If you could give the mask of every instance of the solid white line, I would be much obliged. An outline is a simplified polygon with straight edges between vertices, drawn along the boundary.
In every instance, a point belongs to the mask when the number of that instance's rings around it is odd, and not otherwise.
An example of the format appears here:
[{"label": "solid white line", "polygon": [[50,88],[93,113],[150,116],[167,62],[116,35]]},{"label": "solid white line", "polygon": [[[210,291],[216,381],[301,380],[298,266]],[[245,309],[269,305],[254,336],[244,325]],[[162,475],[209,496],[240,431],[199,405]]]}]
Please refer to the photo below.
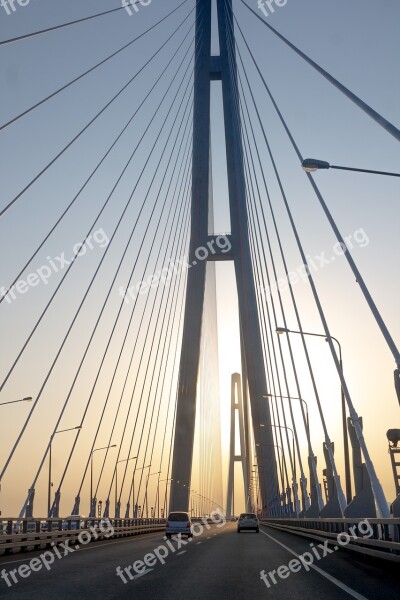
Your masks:
[{"label": "solid white line", "polygon": [[[78,551],[93,550],[98,549],[98,548],[112,545],[125,543],[137,541],[140,539],[151,539],[155,537],[159,537],[160,532],[156,533],[138,537],[133,535],[130,539],[124,540],[119,540],[112,542],[101,543],[91,547],[80,547]],[[0,566],[5,565],[18,563],[22,562],[26,563],[30,561],[32,558],[36,558],[36,556],[31,556],[30,558],[26,558],[22,559],[5,562],[0,562]],[[47,550],[45,549],[36,550],[39,554],[39,556],[46,551],[54,552],[53,547]],[[35,552],[33,549],[32,553]],[[64,556],[61,557],[64,558]]]},{"label": "solid white line", "polygon": [[186,551],[185,549],[184,551],[182,551],[178,553],[177,552],[177,556],[179,556],[187,552]]},{"label": "solid white line", "polygon": [[[337,579],[325,571],[313,564],[310,564],[309,567],[313,569],[332,583],[344,591],[357,600],[368,600],[366,597],[360,594]],[[259,531],[268,537],[279,545],[298,558],[301,556],[281,542],[276,539],[262,530]]]}]

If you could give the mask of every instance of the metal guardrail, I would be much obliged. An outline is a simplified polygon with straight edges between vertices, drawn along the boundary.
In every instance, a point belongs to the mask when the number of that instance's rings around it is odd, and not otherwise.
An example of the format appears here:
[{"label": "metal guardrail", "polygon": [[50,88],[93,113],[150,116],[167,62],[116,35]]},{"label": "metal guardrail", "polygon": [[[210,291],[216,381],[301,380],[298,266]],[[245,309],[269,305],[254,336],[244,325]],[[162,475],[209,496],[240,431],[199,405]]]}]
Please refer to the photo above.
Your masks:
[{"label": "metal guardrail", "polygon": [[[400,562],[400,518],[381,519],[375,518],[357,519],[352,518],[336,519],[331,518],[323,519],[304,518],[300,519],[289,519],[272,518],[259,521],[265,525],[289,533],[325,542],[338,548],[338,537],[347,535],[349,539],[346,544],[339,544],[341,548],[393,562]],[[367,538],[360,530],[360,524],[369,524],[372,534]]]},{"label": "metal guardrail", "polygon": [[[66,542],[85,544],[95,541],[151,533],[165,530],[165,519],[95,519],[91,518],[67,519],[15,519],[0,519],[0,553],[9,554],[14,550],[27,551],[32,549],[47,548]],[[84,543],[79,536],[85,532],[86,539]]]}]

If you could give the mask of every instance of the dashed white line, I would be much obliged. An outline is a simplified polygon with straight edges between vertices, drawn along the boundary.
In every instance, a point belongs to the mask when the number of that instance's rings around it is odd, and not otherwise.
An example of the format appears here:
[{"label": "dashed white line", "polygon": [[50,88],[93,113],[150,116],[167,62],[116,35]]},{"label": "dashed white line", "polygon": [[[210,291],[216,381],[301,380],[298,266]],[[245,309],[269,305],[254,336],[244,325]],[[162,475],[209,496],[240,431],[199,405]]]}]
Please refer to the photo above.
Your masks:
[{"label": "dashed white line", "polygon": [[184,550],[182,551],[178,553],[177,552],[177,556],[179,556],[187,552],[185,551],[187,550]]},{"label": "dashed white line", "polygon": [[201,541],[200,541],[195,544],[198,545],[202,543]]},{"label": "dashed white line", "polygon": [[[313,569],[332,583],[344,591],[357,600],[368,600],[366,597],[360,594],[317,566],[313,564],[310,564],[309,567]],[[298,558],[301,556],[281,542],[265,532],[260,528],[260,532],[267,536],[273,541],[279,545]]]}]

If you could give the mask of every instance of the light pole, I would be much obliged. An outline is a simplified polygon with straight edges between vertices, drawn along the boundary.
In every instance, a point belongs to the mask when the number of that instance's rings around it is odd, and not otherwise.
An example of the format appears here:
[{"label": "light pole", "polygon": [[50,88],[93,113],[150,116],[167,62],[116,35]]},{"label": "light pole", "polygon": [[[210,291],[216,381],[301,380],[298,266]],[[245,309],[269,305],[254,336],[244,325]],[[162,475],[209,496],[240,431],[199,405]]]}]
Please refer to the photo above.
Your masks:
[{"label": "light pole", "polygon": [[147,475],[146,482],[145,500],[146,508],[146,518],[148,518],[148,482],[150,477],[154,475],[157,475],[161,473],[161,471],[157,471],[159,472],[150,473]]},{"label": "light pole", "polygon": [[191,515],[192,517],[194,512],[194,516],[197,516],[196,513],[194,498],[194,497],[197,493],[196,490],[191,489],[190,492],[190,503]]},{"label": "light pole", "polygon": [[135,456],[125,459],[124,459],[117,461],[115,469],[115,516],[117,519],[117,480],[118,464],[122,462],[127,462],[129,461],[137,458],[137,456]]},{"label": "light pole", "polygon": [[8,401],[6,402],[0,403],[0,406],[2,406],[17,403],[22,402],[26,402],[31,401],[34,399],[30,396],[26,397],[24,397],[24,398],[12,401]]},{"label": "light pole", "polygon": [[90,483],[90,517],[94,517],[97,515],[93,514],[92,515],[93,501],[93,454],[98,451],[116,447],[116,444],[115,444],[95,449],[91,452],[91,462]]},{"label": "light pole", "polygon": [[307,158],[308,159],[304,159],[301,165],[304,170],[309,173],[319,170],[331,169],[335,169],[358,172],[388,176],[400,177],[400,173],[396,173],[390,172],[365,169],[333,165],[323,160]]},{"label": "light pole", "polygon": [[137,501],[135,506],[135,475],[136,471],[140,471],[151,467],[151,464],[138,468],[134,467],[132,478],[132,496],[133,514],[133,518],[136,518],[137,514],[137,509],[136,511],[137,503]]},{"label": "light pole", "polygon": [[52,443],[53,439],[56,434],[62,433],[74,430],[78,430],[82,429],[82,426],[77,426],[75,427],[62,430],[56,431],[51,435],[49,443],[49,467],[48,490],[48,517],[50,517],[51,499],[51,488],[52,484],[51,480],[52,460]]},{"label": "light pole", "polygon": [[[343,437],[344,455],[345,477],[347,503],[351,503],[352,499],[350,467],[349,446],[346,413],[346,402],[343,387],[341,384],[341,399],[342,421]],[[327,335],[307,332],[294,331],[286,328],[278,327],[275,332],[279,335],[286,333],[290,333],[301,334],[314,337],[324,338],[327,343],[329,339],[337,343],[339,351],[339,363],[341,372],[343,376],[343,362],[341,345],[337,338],[331,336],[327,337]]]},{"label": "light pole", "polygon": [[163,480],[158,479],[157,486],[156,507],[157,505],[157,517],[159,520],[159,509],[160,505],[159,496],[159,487],[161,482],[167,482],[166,485],[167,488],[169,482],[173,481],[173,478],[167,478]]},{"label": "light pole", "polygon": [[273,397],[283,399],[294,400],[298,400],[302,402],[305,406],[306,416],[306,425],[308,434],[310,430],[309,425],[309,414],[308,403],[303,398],[291,396],[286,396],[274,394],[267,394],[262,397],[264,398],[268,398]]}]

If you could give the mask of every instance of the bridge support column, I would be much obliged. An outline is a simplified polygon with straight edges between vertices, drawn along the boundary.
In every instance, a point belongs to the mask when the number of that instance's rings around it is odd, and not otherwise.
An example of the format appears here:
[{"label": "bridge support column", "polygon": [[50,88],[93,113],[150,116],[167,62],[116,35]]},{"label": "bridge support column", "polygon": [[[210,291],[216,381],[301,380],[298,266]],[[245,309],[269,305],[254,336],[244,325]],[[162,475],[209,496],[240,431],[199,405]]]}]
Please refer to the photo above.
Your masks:
[{"label": "bridge support column", "polygon": [[[323,449],[326,466],[326,473],[328,493],[328,499],[326,504],[320,513],[320,518],[338,518],[343,517],[343,513],[339,498],[338,492],[333,472],[332,465],[325,441],[323,444]],[[332,452],[334,449],[334,445],[332,442]]]},{"label": "bridge support column", "polygon": [[[353,472],[355,488],[355,495],[353,499],[349,504],[345,510],[345,517],[354,517],[375,518],[377,514],[376,506],[370,478],[366,466],[362,461],[361,448],[351,418],[348,418],[348,427],[352,449],[353,467]],[[362,430],[362,419],[360,416],[359,421]]]},{"label": "bridge support column", "polygon": [[260,327],[248,233],[248,223],[241,129],[236,103],[238,89],[234,49],[230,51],[229,40],[230,32],[234,27],[231,0],[217,0],[220,57],[211,57],[211,0],[197,0],[196,35],[196,54],[195,71],[191,234],[186,302],[179,378],[171,489],[171,510],[188,510],[192,467],[196,396],[205,284],[205,261],[199,261],[196,257],[196,249],[206,244],[208,233],[208,217],[210,173],[210,91],[211,79],[221,79],[222,83],[230,214],[232,231],[232,257],[234,261],[238,295],[241,334],[243,343],[251,407],[251,416],[260,474],[260,490],[263,511],[267,516],[278,491],[277,470],[269,406],[265,398],[267,392]]},{"label": "bridge support column", "polygon": [[97,499],[96,497],[93,497],[89,513],[89,517],[92,518],[96,517]]},{"label": "bridge support column", "polygon": [[28,491],[28,498],[25,511],[25,517],[28,518],[33,517],[34,503],[35,492],[35,488],[30,488]]},{"label": "bridge support column", "polygon": [[315,471],[317,463],[317,456],[311,456],[308,458],[310,477],[310,497],[311,503],[309,507],[303,514],[304,517],[309,518],[319,517],[322,508],[320,504],[321,491],[317,489],[317,484],[315,476]]},{"label": "bridge support column", "polygon": [[294,516],[296,517],[300,516],[301,509],[300,502],[298,494],[298,485],[297,481],[294,480],[292,484],[293,496],[294,504],[293,508],[294,510]]},{"label": "bridge support column", "polygon": [[[244,417],[241,380],[240,374],[234,373],[231,378],[231,419],[230,442],[230,452],[228,478],[227,495],[226,514],[228,518],[234,515],[234,466],[236,461],[241,462],[242,464],[245,499],[246,506],[250,507],[249,483],[247,478],[248,466],[248,457],[246,454]],[[236,410],[238,414],[238,418],[240,441],[240,455],[236,455],[235,449],[236,427]]]},{"label": "bridge support column", "polygon": [[71,513],[72,515],[75,514],[80,514],[80,496],[76,496],[75,498],[75,502]]},{"label": "bridge support column", "polygon": [[[250,419],[249,410],[248,385],[246,360],[242,335],[240,336],[241,342],[242,385],[242,403],[243,409],[244,431],[244,449],[246,460],[244,467],[244,482],[245,490],[249,488],[251,475],[252,456],[251,447]],[[249,513],[253,511],[250,501],[250,496],[247,496],[246,503],[246,509]]]},{"label": "bridge support column", "polygon": [[175,433],[170,494],[170,510],[188,510],[192,467],[195,424],[197,381],[199,369],[201,334],[205,287],[206,262],[196,259],[196,250],[205,244],[208,236],[208,221],[210,166],[209,146],[210,142],[210,65],[211,43],[211,0],[197,0],[195,69],[194,84],[192,184],[191,235],[188,261],[191,267],[188,272],[182,344],[179,375]]},{"label": "bridge support column", "polygon": [[[108,498],[105,503],[105,509],[104,507],[103,517],[105,518],[109,518],[109,515],[110,501]],[[96,514],[95,515],[96,517]]]},{"label": "bridge support column", "polygon": [[51,509],[49,517],[56,518],[60,517],[59,516],[59,509],[61,494],[60,490],[56,490],[55,497],[53,505]]}]

